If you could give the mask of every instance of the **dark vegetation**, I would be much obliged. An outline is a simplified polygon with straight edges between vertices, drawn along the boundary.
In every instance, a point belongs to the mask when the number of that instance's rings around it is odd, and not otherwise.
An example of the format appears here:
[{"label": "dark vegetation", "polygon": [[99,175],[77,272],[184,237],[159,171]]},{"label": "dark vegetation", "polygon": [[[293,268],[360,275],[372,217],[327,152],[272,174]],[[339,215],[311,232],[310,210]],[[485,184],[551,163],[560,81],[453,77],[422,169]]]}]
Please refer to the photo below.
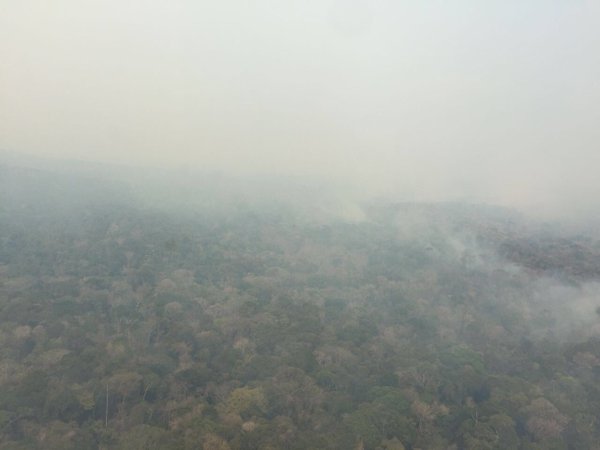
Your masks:
[{"label": "dark vegetation", "polygon": [[600,345],[596,280],[600,269],[598,246],[592,238],[535,230],[514,214],[491,208],[455,205],[365,205],[365,221],[318,220],[290,209],[239,207],[230,210],[177,212],[135,203],[122,187],[107,189],[97,180],[6,167],[1,170],[0,245],[0,449],[558,449],[600,449]]}]

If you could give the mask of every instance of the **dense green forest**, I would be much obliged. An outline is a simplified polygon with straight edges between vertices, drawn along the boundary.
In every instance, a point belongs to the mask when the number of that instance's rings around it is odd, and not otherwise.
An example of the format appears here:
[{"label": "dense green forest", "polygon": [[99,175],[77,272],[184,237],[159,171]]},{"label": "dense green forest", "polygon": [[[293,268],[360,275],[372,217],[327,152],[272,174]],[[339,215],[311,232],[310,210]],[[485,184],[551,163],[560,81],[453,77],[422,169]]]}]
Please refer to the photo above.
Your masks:
[{"label": "dense green forest", "polygon": [[484,206],[370,203],[361,205],[361,219],[309,214],[306,209],[277,204],[228,201],[224,207],[211,193],[191,192],[204,200],[194,203],[142,200],[131,186],[82,175],[3,167],[0,178],[0,449],[201,449],[208,450],[247,449],[454,449],[573,450],[600,449],[600,293],[600,247],[595,237],[535,223],[509,211]]}]

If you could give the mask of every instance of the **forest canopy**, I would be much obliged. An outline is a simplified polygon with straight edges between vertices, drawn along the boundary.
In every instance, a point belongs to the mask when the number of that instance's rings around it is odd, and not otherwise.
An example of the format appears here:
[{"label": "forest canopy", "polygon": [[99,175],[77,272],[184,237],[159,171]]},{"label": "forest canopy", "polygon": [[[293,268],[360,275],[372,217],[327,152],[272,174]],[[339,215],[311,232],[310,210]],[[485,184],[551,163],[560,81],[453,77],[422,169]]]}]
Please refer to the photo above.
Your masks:
[{"label": "forest canopy", "polygon": [[356,205],[314,204],[316,196],[294,203],[241,191],[221,192],[215,175],[207,175],[182,195],[184,184],[151,192],[133,178],[109,178],[78,171],[68,172],[1,166],[0,171],[0,449],[8,449],[412,449],[597,449],[600,441],[600,322],[596,309],[599,305],[600,247],[597,237],[535,222],[511,211],[480,205],[369,202]]}]

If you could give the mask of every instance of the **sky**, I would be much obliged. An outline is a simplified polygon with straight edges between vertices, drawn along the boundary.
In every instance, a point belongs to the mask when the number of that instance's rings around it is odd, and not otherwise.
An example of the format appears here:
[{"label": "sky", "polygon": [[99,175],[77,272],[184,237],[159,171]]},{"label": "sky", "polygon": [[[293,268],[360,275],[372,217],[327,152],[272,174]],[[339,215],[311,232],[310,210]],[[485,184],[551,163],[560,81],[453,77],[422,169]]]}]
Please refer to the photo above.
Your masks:
[{"label": "sky", "polygon": [[600,42],[600,3],[596,0],[445,0],[287,0],[218,0],[0,0],[0,149],[42,156],[153,166],[218,170],[227,172],[323,178],[352,185],[356,190],[408,200],[470,200],[573,214],[600,212]]}]

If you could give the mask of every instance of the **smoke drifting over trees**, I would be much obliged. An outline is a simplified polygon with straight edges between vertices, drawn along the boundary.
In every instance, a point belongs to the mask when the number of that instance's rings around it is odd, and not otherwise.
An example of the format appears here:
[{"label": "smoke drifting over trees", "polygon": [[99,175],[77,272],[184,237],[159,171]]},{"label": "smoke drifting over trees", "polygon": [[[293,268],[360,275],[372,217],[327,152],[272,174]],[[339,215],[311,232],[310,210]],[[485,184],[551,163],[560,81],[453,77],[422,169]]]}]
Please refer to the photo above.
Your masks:
[{"label": "smoke drifting over trees", "polygon": [[4,164],[1,169],[0,250],[0,339],[3,343],[0,406],[2,448],[145,448],[184,449],[341,448],[390,449],[562,448],[594,449],[600,435],[597,424],[600,321],[600,246],[597,235],[534,220],[505,208],[457,203],[352,203],[322,186],[280,184],[278,180],[251,181],[199,173],[186,179],[180,173],[132,171],[105,167],[47,168]]},{"label": "smoke drifting over trees", "polygon": [[600,2],[536,0],[521,2],[310,0],[304,2],[155,0],[6,0],[0,7],[0,450],[170,449],[183,450],[355,449],[360,450],[600,450],[600,176],[600,134]]}]

